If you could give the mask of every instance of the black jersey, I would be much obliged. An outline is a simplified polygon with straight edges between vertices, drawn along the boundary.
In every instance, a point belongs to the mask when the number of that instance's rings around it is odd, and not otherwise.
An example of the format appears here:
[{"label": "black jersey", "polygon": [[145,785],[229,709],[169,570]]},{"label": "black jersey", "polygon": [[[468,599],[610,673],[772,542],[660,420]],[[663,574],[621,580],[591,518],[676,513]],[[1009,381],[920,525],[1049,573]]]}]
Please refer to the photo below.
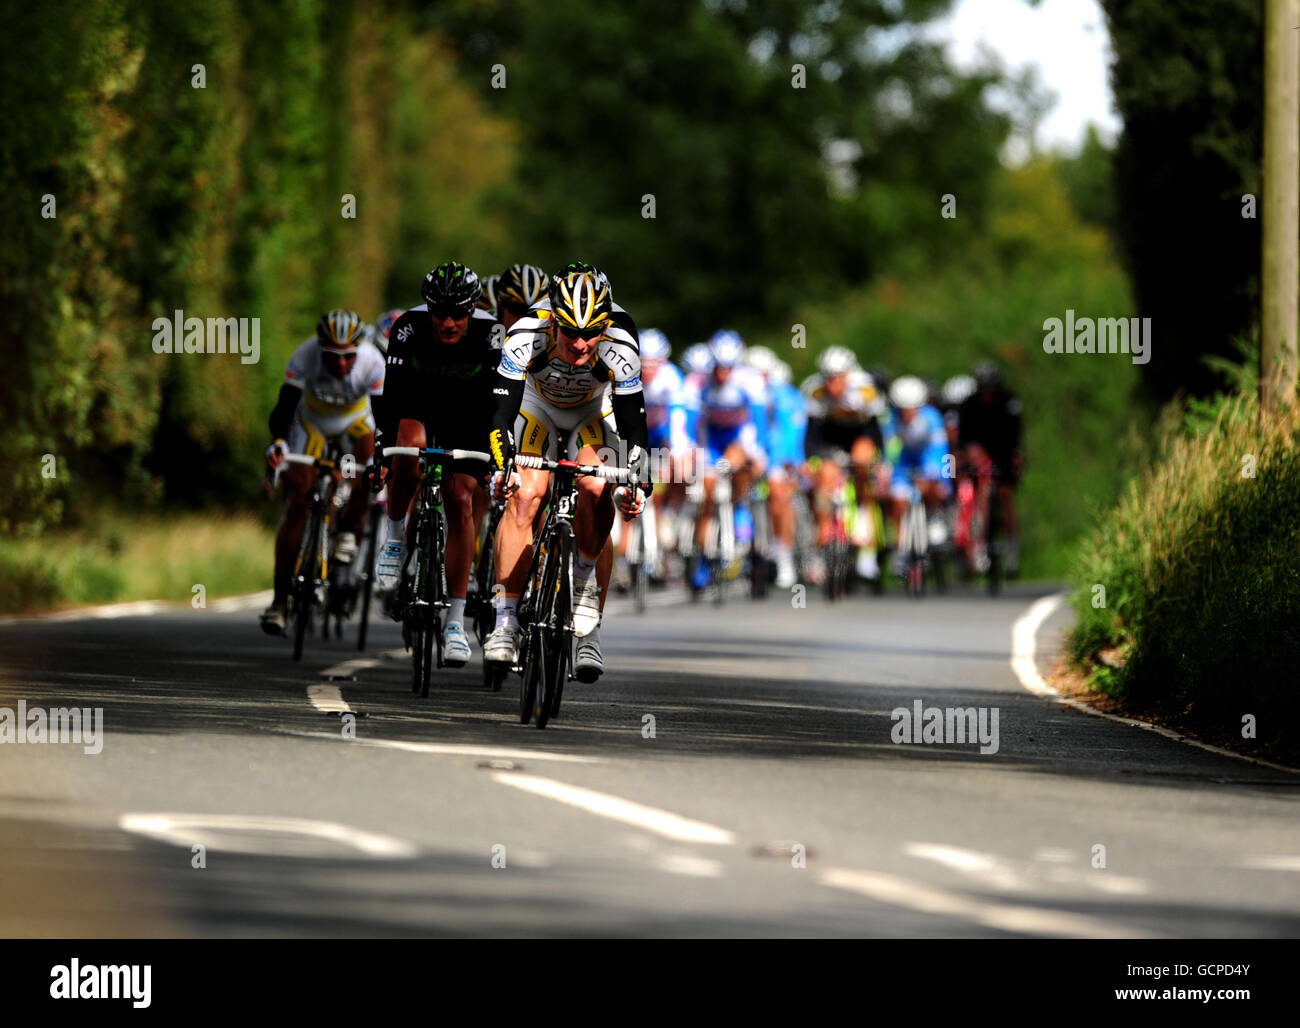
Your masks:
[{"label": "black jersey", "polygon": [[395,441],[397,424],[402,419],[420,420],[434,434],[428,445],[485,449],[492,403],[491,391],[500,351],[492,346],[495,320],[489,313],[476,309],[471,315],[465,337],[453,345],[440,341],[425,304],[406,311],[393,325],[389,337],[384,396],[378,418],[381,431],[390,446]]}]

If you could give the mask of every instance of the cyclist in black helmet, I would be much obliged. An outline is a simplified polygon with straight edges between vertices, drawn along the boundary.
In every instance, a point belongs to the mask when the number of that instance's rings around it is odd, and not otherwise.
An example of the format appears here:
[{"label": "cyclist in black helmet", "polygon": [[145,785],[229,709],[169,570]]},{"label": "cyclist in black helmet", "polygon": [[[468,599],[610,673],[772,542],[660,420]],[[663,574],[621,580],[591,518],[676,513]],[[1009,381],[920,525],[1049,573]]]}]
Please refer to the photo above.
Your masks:
[{"label": "cyclist in black helmet", "polygon": [[[476,307],[483,290],[477,274],[460,262],[448,261],[434,268],[423,281],[424,303],[405,312],[393,325],[389,334],[385,396],[379,408],[380,445],[484,449],[488,434],[497,352],[492,349],[493,315]],[[446,561],[448,593],[451,603],[444,634],[444,662],[453,667],[464,666],[472,654],[463,625],[464,607],[475,544],[474,499],[487,469],[475,463],[453,463],[444,497],[448,531]],[[395,456],[388,482],[388,527],[376,561],[376,584],[383,590],[397,586],[406,551],[406,516],[421,484],[416,457]]]}]

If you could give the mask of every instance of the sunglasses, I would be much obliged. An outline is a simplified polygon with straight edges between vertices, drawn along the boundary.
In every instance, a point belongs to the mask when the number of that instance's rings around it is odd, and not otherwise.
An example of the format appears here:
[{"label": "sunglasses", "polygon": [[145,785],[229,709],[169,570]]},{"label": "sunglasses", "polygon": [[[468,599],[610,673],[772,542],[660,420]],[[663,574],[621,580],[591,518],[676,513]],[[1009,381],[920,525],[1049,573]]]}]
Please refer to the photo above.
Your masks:
[{"label": "sunglasses", "polygon": [[565,326],[559,326],[559,331],[569,338],[587,341],[598,338],[603,335],[605,331],[605,327],[589,328],[573,328]]},{"label": "sunglasses", "polygon": [[461,306],[446,304],[429,305],[429,311],[433,318],[440,321],[448,318],[459,320],[469,316],[473,308],[469,306]]},{"label": "sunglasses", "polygon": [[330,350],[321,350],[323,360],[329,363],[345,363],[356,359],[357,355],[357,351],[342,352]]}]

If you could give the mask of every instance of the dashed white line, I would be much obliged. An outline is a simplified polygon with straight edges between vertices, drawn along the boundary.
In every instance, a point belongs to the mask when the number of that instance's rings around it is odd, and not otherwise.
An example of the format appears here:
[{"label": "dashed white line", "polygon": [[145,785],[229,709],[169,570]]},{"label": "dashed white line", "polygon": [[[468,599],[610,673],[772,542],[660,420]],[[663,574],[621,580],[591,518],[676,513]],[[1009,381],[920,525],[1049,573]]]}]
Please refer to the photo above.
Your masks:
[{"label": "dashed white line", "polygon": [[922,884],[889,874],[832,867],[820,873],[819,882],[830,887],[850,891],[874,900],[941,917],[964,918],[995,929],[1023,934],[1048,935],[1076,938],[1154,938],[1151,933],[1058,909],[1042,908],[980,900],[947,890]]},{"label": "dashed white line", "polygon": [[736,842],[734,832],[611,795],[533,775],[508,772],[494,772],[492,778],[500,783],[581,809],[593,814],[638,827],[681,842],[721,845],[730,845]]},{"label": "dashed white line", "polygon": [[[606,761],[602,758],[546,751],[485,745],[428,743],[398,740],[370,739],[359,737],[347,741],[346,745],[376,747],[439,756],[463,756],[509,760],[587,764],[600,764]],[[338,732],[311,732],[286,729],[278,729],[276,734],[335,742],[341,741]],[[331,685],[322,688],[336,688]]]},{"label": "dashed white line", "polygon": [[276,816],[185,813],[127,813],[118,818],[118,825],[122,830],[179,846],[190,847],[198,843],[213,850],[280,856],[325,857],[335,855],[330,847],[314,850],[283,840],[284,836],[300,836],[351,849],[372,857],[387,859],[406,859],[418,854],[420,848],[407,840],[365,831],[335,822]]},{"label": "dashed white line", "polygon": [[352,712],[352,708],[343,698],[340,689],[335,685],[317,684],[307,687],[307,694],[310,701],[317,710],[328,713],[339,713]]},{"label": "dashed white line", "polygon": [[1252,869],[1300,872],[1300,856],[1290,855],[1261,855],[1249,857],[1243,862],[1243,866]]}]

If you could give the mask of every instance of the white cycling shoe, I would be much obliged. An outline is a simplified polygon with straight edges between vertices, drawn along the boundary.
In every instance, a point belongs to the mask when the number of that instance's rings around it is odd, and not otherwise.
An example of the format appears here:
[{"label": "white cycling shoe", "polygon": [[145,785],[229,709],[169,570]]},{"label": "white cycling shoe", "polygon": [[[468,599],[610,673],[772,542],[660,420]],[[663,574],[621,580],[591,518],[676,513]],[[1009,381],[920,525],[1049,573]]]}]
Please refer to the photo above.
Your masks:
[{"label": "white cycling shoe", "polygon": [[591,634],[600,623],[601,614],[600,605],[601,590],[593,573],[584,585],[575,588],[573,601],[574,633],[576,637],[583,638]]},{"label": "white cycling shoe", "polygon": [[445,626],[443,636],[443,661],[446,666],[455,668],[464,666],[469,660],[472,654],[470,644],[463,627],[460,623],[451,622]]},{"label": "white cycling shoe", "polygon": [[484,661],[489,664],[514,665],[517,661],[520,630],[517,624],[499,624],[488,637],[484,644]]},{"label": "white cycling shoe", "polygon": [[587,684],[593,683],[603,674],[603,659],[598,634],[590,634],[577,641],[574,664],[574,674],[578,681]]},{"label": "white cycling shoe", "polygon": [[402,567],[405,559],[406,549],[404,540],[391,538],[386,540],[377,554],[375,568],[375,584],[382,591],[390,591],[396,588],[399,582]]},{"label": "white cycling shoe", "polygon": [[333,557],[334,561],[341,565],[350,565],[355,559],[358,548],[355,534],[350,532],[344,532],[339,534],[336,540]]}]

